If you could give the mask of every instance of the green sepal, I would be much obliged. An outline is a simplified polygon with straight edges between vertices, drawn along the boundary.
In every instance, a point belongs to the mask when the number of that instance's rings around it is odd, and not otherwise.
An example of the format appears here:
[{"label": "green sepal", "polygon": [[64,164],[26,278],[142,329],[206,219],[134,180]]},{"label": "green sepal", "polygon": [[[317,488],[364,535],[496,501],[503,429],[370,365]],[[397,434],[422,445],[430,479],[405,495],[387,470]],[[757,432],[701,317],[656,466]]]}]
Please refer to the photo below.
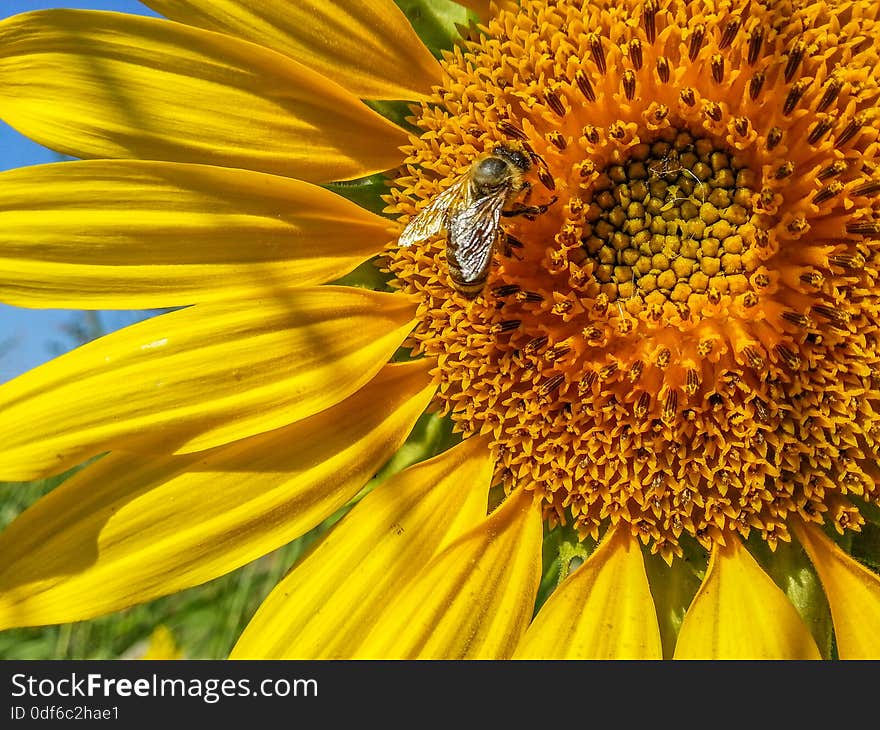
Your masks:
[{"label": "green sepal", "polygon": [[534,612],[535,616],[547,599],[569,574],[578,568],[595,549],[596,543],[589,537],[581,542],[576,531],[569,525],[559,525],[550,530],[545,529],[545,535],[542,545],[542,577],[537,594]]},{"label": "green sepal", "polygon": [[685,549],[683,558],[675,558],[669,566],[660,555],[645,554],[645,566],[657,615],[664,658],[672,658],[680,628],[686,612],[701,584],[708,562],[705,551],[694,541],[681,540],[680,545]]},{"label": "green sepal", "polygon": [[388,179],[384,174],[378,173],[370,176],[348,181],[334,182],[324,185],[323,187],[355,203],[365,209],[377,214],[382,214],[386,204],[382,197],[389,190]]}]

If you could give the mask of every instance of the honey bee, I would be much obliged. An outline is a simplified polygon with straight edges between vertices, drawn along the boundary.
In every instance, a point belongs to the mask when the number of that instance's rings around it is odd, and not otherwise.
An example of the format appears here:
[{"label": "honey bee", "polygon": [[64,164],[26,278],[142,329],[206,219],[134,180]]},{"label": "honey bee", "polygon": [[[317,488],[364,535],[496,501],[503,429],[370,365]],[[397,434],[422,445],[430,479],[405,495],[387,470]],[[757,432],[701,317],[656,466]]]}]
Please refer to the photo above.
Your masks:
[{"label": "honey bee", "polygon": [[519,195],[532,187],[523,177],[532,167],[532,155],[513,142],[501,142],[492,151],[477,158],[466,173],[457,178],[451,186],[438,195],[406,225],[398,241],[400,246],[407,247],[427,239],[445,229],[447,236],[446,254],[450,278],[455,288],[468,298],[474,298],[481,292],[487,279],[495,247],[506,242],[506,235],[500,224],[501,216],[535,215],[545,212],[555,199],[543,205],[508,208]]}]

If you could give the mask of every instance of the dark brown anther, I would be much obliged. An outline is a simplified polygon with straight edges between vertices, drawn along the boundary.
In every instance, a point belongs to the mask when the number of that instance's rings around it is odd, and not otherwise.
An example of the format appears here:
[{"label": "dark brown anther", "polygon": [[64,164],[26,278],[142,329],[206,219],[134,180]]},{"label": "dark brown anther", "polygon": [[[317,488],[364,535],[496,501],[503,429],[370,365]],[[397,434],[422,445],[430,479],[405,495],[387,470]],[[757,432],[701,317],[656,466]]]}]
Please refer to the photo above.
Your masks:
[{"label": "dark brown anther", "polygon": [[599,130],[596,126],[592,125],[587,125],[582,128],[582,134],[586,140],[593,144],[598,144],[600,140],[600,135]]},{"label": "dark brown anther", "polygon": [[746,137],[749,131],[750,125],[749,119],[745,117],[736,117],[734,121],[734,129],[738,135],[742,137]]},{"label": "dark brown anther", "polygon": [[793,161],[787,161],[776,170],[775,174],[775,178],[781,180],[786,178],[792,175],[794,171],[795,167]]},{"label": "dark brown anther", "polygon": [[791,370],[796,370],[800,368],[801,360],[799,356],[784,345],[778,344],[774,347],[777,353],[784,364]]},{"label": "dark brown anther", "polygon": [[765,75],[763,71],[756,71],[751,78],[749,82],[749,96],[753,101],[757,99],[760,94],[765,80]]},{"label": "dark brown anther", "polygon": [[507,320],[494,324],[491,329],[491,333],[496,334],[510,332],[519,328],[521,324],[521,320]]},{"label": "dark brown anther", "polygon": [[801,234],[807,230],[809,226],[806,217],[799,213],[796,213],[794,218],[786,224],[786,229],[793,234]]},{"label": "dark brown anther", "polygon": [[748,48],[748,55],[747,60],[749,65],[753,66],[759,58],[761,52],[764,36],[764,30],[762,26],[757,26],[749,33]]},{"label": "dark brown anther", "polygon": [[626,127],[620,120],[616,120],[609,125],[608,132],[609,137],[620,140],[624,139],[626,135]]},{"label": "dark brown anther", "polygon": [[847,254],[835,254],[828,257],[829,264],[848,270],[859,270],[863,268],[865,262],[863,257],[858,254],[853,255]]},{"label": "dark brown anther", "polygon": [[644,363],[640,360],[636,360],[631,366],[627,375],[630,382],[635,383],[639,380],[643,372],[644,367]]},{"label": "dark brown anther", "polygon": [[538,177],[543,186],[548,190],[551,191],[555,190],[555,182],[552,176],[547,171],[542,169],[538,171]]},{"label": "dark brown anther", "polygon": [[722,50],[731,45],[739,29],[740,25],[739,20],[730,20],[727,24],[722,34],[719,44],[719,49]]},{"label": "dark brown anther", "polygon": [[602,329],[594,325],[587,325],[582,332],[583,336],[590,342],[597,342],[602,340],[604,333]]},{"label": "dark brown anther", "polygon": [[846,330],[849,322],[849,315],[841,310],[830,307],[826,305],[814,305],[811,310],[817,315],[825,319],[838,329]]},{"label": "dark brown anther", "polygon": [[761,399],[756,397],[751,401],[755,409],[755,414],[758,420],[764,423],[770,423],[770,414],[766,403]]},{"label": "dark brown anther", "polygon": [[547,134],[548,141],[561,151],[566,149],[567,143],[564,136],[560,132],[553,130]]},{"label": "dark brown anther", "polygon": [[724,79],[725,67],[724,62],[724,58],[722,54],[713,54],[710,65],[713,79],[716,83],[721,84]]},{"label": "dark brown anther", "polygon": [[803,273],[799,276],[799,280],[804,284],[813,288],[820,289],[824,281],[824,276],[819,272],[814,270]]},{"label": "dark brown anther", "polygon": [[689,369],[686,374],[686,378],[685,391],[691,396],[695,395],[700,386],[700,377],[696,370]]},{"label": "dark brown anther", "polygon": [[833,181],[833,182],[819,191],[813,196],[812,201],[814,204],[818,205],[833,198],[843,190],[844,186],[840,181]]},{"label": "dark brown anther", "polygon": [[838,96],[842,87],[842,80],[836,75],[832,75],[827,80],[825,84],[826,88],[824,93],[817,107],[817,112],[822,112],[834,103]]},{"label": "dark brown anther", "polygon": [[622,84],[625,96],[628,100],[632,100],[634,98],[636,85],[636,77],[634,72],[627,68],[622,75]]},{"label": "dark brown anther", "polygon": [[722,121],[722,110],[720,105],[716,102],[713,101],[704,103],[703,111],[708,118],[716,122]]},{"label": "dark brown anther", "polygon": [[807,45],[804,40],[798,40],[789,52],[788,59],[784,72],[785,83],[789,83],[796,74],[802,60]]},{"label": "dark brown anther", "polygon": [[757,371],[762,371],[765,366],[765,362],[763,358],[754,348],[750,347],[743,348],[743,353],[747,360],[747,361],[752,368]]},{"label": "dark brown anther", "polygon": [[657,352],[655,365],[662,370],[665,370],[671,364],[671,351],[667,348],[663,347]]},{"label": "dark brown anther", "polygon": [[571,351],[571,348],[565,345],[557,345],[549,350],[546,355],[546,359],[550,361],[558,361]]},{"label": "dark brown anther", "polygon": [[578,382],[578,394],[583,395],[590,391],[597,379],[597,375],[595,371],[590,371]]},{"label": "dark brown anther", "polygon": [[857,114],[849,123],[840,135],[835,141],[834,149],[838,149],[847,142],[852,139],[865,123],[866,119],[865,114]]},{"label": "dark brown anther", "polygon": [[683,103],[690,107],[694,106],[696,99],[695,94],[693,88],[688,87],[681,89],[679,97]]},{"label": "dark brown anther", "polygon": [[602,380],[607,380],[610,378],[618,371],[619,367],[618,363],[611,363],[600,369],[599,374],[599,378]]},{"label": "dark brown anther", "polygon": [[657,60],[656,65],[658,77],[662,83],[668,83],[670,76],[670,68],[668,60],[665,56],[660,56]]},{"label": "dark brown anther", "polygon": [[563,300],[556,303],[551,310],[553,314],[561,316],[569,313],[573,308],[573,302],[569,300]]},{"label": "dark brown anther", "polygon": [[647,39],[649,43],[654,43],[656,36],[656,15],[658,8],[658,3],[654,0],[647,0],[643,5],[643,23],[645,30]]},{"label": "dark brown anther", "polygon": [[702,24],[697,24],[693,29],[690,36],[689,51],[689,59],[692,63],[696,59],[703,44],[705,33],[705,26]]},{"label": "dark brown anther", "polygon": [[870,180],[854,187],[851,191],[852,195],[867,196],[873,196],[880,192],[880,180]]},{"label": "dark brown anther", "polygon": [[792,311],[786,311],[781,314],[782,318],[800,328],[807,328],[809,322],[807,317],[802,314]]},{"label": "dark brown anther", "polygon": [[653,113],[653,117],[656,122],[660,122],[668,116],[669,112],[669,108],[665,104],[660,104],[655,107]]},{"label": "dark brown anther", "polygon": [[833,128],[835,119],[831,116],[826,116],[815,123],[807,138],[807,143],[814,145],[818,142]]},{"label": "dark brown anther", "polygon": [[557,374],[544,383],[539,390],[539,394],[543,397],[548,396],[554,392],[560,387],[564,380],[564,376],[561,374]]},{"label": "dark brown anther", "polygon": [[817,179],[821,181],[830,178],[835,177],[846,171],[847,167],[847,162],[844,160],[838,160],[833,163],[818,173]]},{"label": "dark brown anther", "polygon": [[541,294],[534,292],[522,290],[522,291],[517,292],[516,297],[517,301],[522,302],[530,302],[534,303],[541,302],[545,299]]},{"label": "dark brown anther", "polygon": [[602,45],[601,37],[598,34],[590,33],[587,39],[590,49],[592,57],[599,71],[604,74],[606,71],[606,61],[604,49]]},{"label": "dark brown anther", "polygon": [[651,399],[649,394],[647,392],[643,392],[640,396],[634,408],[634,415],[639,418],[644,418],[647,414]]},{"label": "dark brown anther", "polygon": [[555,114],[561,117],[566,116],[566,111],[561,99],[555,90],[550,89],[545,93],[545,99],[547,106],[551,108]]},{"label": "dark brown anther", "polygon": [[768,132],[766,140],[766,146],[768,151],[772,150],[782,141],[783,133],[779,127],[774,126]]},{"label": "dark brown anther", "polygon": [[880,220],[862,220],[851,222],[846,224],[846,231],[851,234],[864,236],[871,239],[880,239]]},{"label": "dark brown anther", "polygon": [[[513,250],[513,249],[520,250],[524,248],[524,243],[508,232],[506,235],[506,244],[505,244],[507,248]],[[519,291],[519,287],[516,287],[516,291]]]},{"label": "dark brown anther", "polygon": [[811,83],[810,79],[801,79],[792,86],[787,95],[782,108],[783,115],[787,116],[791,114]]},{"label": "dark brown anther", "polygon": [[525,352],[531,354],[535,353],[546,345],[548,341],[548,336],[540,336],[534,338],[528,342],[525,348]]},{"label": "dark brown anther", "polygon": [[592,102],[596,100],[595,92],[588,76],[582,69],[578,69],[575,74],[575,81],[583,96],[588,100]]},{"label": "dark brown anther", "polygon": [[678,396],[677,391],[671,390],[667,395],[664,405],[661,417],[664,422],[668,424],[672,423],[675,419],[677,412]]},{"label": "dark brown anther", "polygon": [[643,63],[643,57],[641,39],[635,38],[629,43],[629,55],[631,62],[636,70],[641,70]]},{"label": "dark brown anther", "polygon": [[498,124],[498,129],[506,136],[525,141],[529,138],[524,131],[517,125],[509,120],[500,120]]}]

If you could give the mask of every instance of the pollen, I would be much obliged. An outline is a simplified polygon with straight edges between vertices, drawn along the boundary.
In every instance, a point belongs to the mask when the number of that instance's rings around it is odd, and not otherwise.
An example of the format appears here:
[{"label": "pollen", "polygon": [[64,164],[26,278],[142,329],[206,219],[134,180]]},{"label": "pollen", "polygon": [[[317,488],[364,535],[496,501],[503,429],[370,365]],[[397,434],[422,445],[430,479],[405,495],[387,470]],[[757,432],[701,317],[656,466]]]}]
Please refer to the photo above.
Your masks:
[{"label": "pollen", "polygon": [[872,2],[750,3],[656,0],[607,4],[523,1],[515,13],[501,9],[444,58],[445,81],[430,100],[413,109],[414,133],[387,200],[387,212],[406,222],[493,146],[514,140],[532,154],[529,182],[503,218],[486,287],[473,299],[458,293],[448,277],[444,231],[416,247],[389,246],[386,263],[396,287],[419,301],[418,322],[409,339],[414,353],[434,359],[438,406],[465,436],[484,434],[491,440],[500,484],[532,490],[549,525],[572,524],[582,536],[597,537],[607,524],[622,524],[670,563],[690,537],[707,547],[754,531],[772,547],[790,539],[787,525],[794,516],[844,532],[861,526],[860,502],[880,503],[880,373],[878,275],[880,268],[880,75],[878,7]]}]

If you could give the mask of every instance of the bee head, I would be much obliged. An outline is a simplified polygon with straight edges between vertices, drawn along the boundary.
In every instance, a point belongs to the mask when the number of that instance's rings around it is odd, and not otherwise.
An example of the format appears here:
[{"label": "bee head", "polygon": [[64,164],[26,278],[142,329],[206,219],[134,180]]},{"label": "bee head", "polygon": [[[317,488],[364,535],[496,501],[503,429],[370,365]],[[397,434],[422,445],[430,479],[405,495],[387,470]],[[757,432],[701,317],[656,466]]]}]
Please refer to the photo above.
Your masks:
[{"label": "bee head", "polygon": [[504,183],[509,176],[509,164],[507,161],[496,154],[494,154],[481,160],[473,167],[473,178],[476,183],[481,186],[495,187]]}]

